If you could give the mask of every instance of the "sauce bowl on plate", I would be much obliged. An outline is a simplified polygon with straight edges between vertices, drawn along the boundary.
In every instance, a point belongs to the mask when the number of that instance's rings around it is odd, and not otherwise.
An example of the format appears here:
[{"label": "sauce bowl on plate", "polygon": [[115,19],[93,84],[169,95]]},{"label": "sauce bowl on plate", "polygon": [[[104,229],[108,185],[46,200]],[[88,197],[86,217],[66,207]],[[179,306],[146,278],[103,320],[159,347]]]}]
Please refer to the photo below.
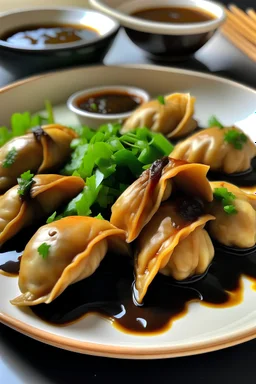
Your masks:
[{"label": "sauce bowl on plate", "polygon": [[130,86],[118,86],[102,86],[88,89],[77,92],[70,96],[67,102],[67,106],[69,110],[76,114],[81,124],[89,126],[91,128],[96,129],[102,124],[120,122],[128,118],[136,108],[150,99],[150,95],[144,90]]},{"label": "sauce bowl on plate", "polygon": [[[127,34],[132,41],[149,55],[156,59],[166,60],[174,60],[187,58],[201,48],[213,35],[216,30],[225,20],[226,15],[224,7],[220,4],[211,1],[203,0],[157,0],[159,1],[151,0],[89,0],[92,7],[116,19],[125,29]],[[190,17],[179,14],[182,9],[191,11]],[[165,7],[165,15],[158,12]],[[171,15],[169,18],[168,13]]]},{"label": "sauce bowl on plate", "polygon": [[17,59],[20,66],[29,67],[36,69],[36,71],[67,66],[67,65],[98,62],[102,60],[107,52],[119,28],[118,22],[108,16],[93,10],[82,9],[69,7],[48,7],[46,8],[32,8],[7,12],[0,15],[0,49],[1,57],[8,60],[12,65],[17,67]]}]

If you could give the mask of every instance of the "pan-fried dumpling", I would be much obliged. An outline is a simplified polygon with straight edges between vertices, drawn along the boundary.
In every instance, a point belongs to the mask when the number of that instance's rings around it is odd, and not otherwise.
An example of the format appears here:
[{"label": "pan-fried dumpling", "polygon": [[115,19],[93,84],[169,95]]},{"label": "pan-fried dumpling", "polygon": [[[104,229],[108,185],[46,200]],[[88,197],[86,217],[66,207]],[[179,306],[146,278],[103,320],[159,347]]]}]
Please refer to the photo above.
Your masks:
[{"label": "pan-fried dumpling", "polygon": [[[118,253],[128,253],[128,246],[125,242],[125,232],[116,228],[107,221],[91,217],[71,216],[41,227],[31,239],[27,245],[22,256],[19,277],[19,285],[22,295],[11,301],[13,305],[24,306],[30,306],[42,303],[49,303],[57,297],[70,285],[92,275],[98,267],[109,248]],[[39,247],[43,245],[47,250],[47,254],[41,255]]]},{"label": "pan-fried dumpling", "polygon": [[84,189],[84,182],[82,178],[73,176],[47,175],[38,175],[33,178],[34,182],[30,190],[29,196],[22,198],[18,193],[19,185],[15,186],[6,192],[4,195],[0,196],[0,246],[2,245],[16,234],[22,229],[30,225],[36,220],[42,219],[52,213],[61,205],[68,202]]},{"label": "pan-fried dumpling", "polygon": [[[210,220],[214,220],[213,216],[203,213],[203,209],[200,215],[196,215],[189,220],[185,220],[182,213],[179,208],[181,203],[176,200],[163,204],[138,237],[136,249],[137,251],[135,269],[136,277],[137,301],[141,304],[150,284],[158,272],[168,276],[172,276],[175,280],[183,280],[194,275],[203,274],[206,270],[214,257],[214,249],[208,233],[204,229],[205,224]],[[194,202],[192,198],[191,202],[193,207]]]},{"label": "pan-fried dumpling", "polygon": [[162,159],[155,161],[149,169],[143,172],[141,176],[123,192],[112,207],[112,213],[110,222],[117,227],[126,231],[127,235],[127,242],[131,242],[138,236],[142,229],[150,220],[159,208],[161,203],[169,198],[173,189],[183,191],[189,195],[198,197],[206,201],[210,202],[213,198],[210,185],[206,177],[209,167],[199,164],[190,164],[186,162],[176,160],[171,158],[166,157]]},{"label": "pan-fried dumpling", "polygon": [[[16,184],[20,174],[29,169],[33,173],[42,173],[51,172],[60,168],[66,160],[67,161],[71,152],[70,145],[71,141],[77,136],[73,130],[58,124],[53,124],[45,126],[33,128],[31,133],[13,139],[6,143],[0,150],[0,193],[4,192]],[[13,157],[10,163],[6,163],[8,155],[13,153]]]},{"label": "pan-fried dumpling", "polygon": [[217,218],[214,222],[209,223],[208,231],[211,236],[223,245],[241,248],[248,248],[254,246],[256,242],[256,204],[255,195],[246,193],[235,185],[225,182],[211,182],[211,183],[215,198],[210,205],[209,212]]},{"label": "pan-fried dumpling", "polygon": [[219,171],[228,174],[242,172],[250,169],[252,158],[256,156],[256,146],[241,130],[236,127],[228,127],[221,129],[217,127],[213,127],[211,128],[202,130],[176,145],[172,153],[172,157],[178,159],[185,160],[192,163],[194,162],[209,165],[212,171]]},{"label": "pan-fried dumpling", "polygon": [[198,123],[193,119],[195,98],[190,96],[190,94],[175,93],[169,95],[164,98],[164,104],[157,100],[152,100],[142,105],[137,109],[133,113],[125,122],[121,131],[123,133],[142,127],[146,127],[155,132],[159,132],[170,138],[176,138],[184,136],[196,129]]}]

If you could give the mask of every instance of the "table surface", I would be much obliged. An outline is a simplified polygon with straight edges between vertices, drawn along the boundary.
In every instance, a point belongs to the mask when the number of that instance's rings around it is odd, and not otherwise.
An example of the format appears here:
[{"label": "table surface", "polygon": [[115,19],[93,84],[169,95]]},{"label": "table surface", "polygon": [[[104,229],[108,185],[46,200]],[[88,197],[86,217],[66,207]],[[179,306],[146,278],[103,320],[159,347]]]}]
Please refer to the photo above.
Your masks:
[{"label": "table surface", "polygon": [[[148,384],[160,379],[162,383],[169,383],[173,378],[182,384],[190,381],[199,383],[217,384],[238,383],[246,384],[255,383],[256,367],[255,363],[256,353],[256,340],[224,350],[196,356],[153,361],[140,361],[118,360],[81,355],[62,350],[40,343],[22,335],[0,324],[0,384],[12,384],[79,383],[126,382],[138,382],[144,379]],[[134,45],[129,40],[121,29],[111,49],[105,58],[104,64],[152,63],[208,72],[235,80],[256,88],[256,65],[233,46],[218,33],[213,37],[209,43],[198,52],[194,58],[182,63],[154,63],[150,60]],[[25,69],[16,73],[10,72],[5,65],[4,60],[0,58],[0,86],[3,86],[22,77],[30,75]],[[240,0],[239,4],[242,8],[255,6],[256,0]]]}]

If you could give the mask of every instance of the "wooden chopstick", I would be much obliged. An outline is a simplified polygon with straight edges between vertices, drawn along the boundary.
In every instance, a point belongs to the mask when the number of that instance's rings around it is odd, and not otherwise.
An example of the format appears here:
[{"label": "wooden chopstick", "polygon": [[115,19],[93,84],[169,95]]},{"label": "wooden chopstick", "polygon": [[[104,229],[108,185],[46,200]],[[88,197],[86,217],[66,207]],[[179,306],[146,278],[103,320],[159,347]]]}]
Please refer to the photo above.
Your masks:
[{"label": "wooden chopstick", "polygon": [[245,23],[249,26],[255,31],[256,31],[256,25],[255,21],[240,9],[236,6],[232,4],[228,6],[230,7],[229,8],[232,13],[237,16]]},{"label": "wooden chopstick", "polygon": [[250,18],[254,21],[255,21],[256,24],[256,12],[252,9],[247,9],[246,11]]},{"label": "wooden chopstick", "polygon": [[256,43],[256,29],[255,31],[251,29],[248,25],[243,22],[240,17],[239,17],[228,10],[226,10],[227,18],[227,24],[232,28],[241,34],[248,40],[254,44]]},{"label": "wooden chopstick", "polygon": [[227,38],[239,49],[255,62],[256,62],[256,47],[250,42],[245,38],[237,32],[226,22],[222,28],[222,31]]}]

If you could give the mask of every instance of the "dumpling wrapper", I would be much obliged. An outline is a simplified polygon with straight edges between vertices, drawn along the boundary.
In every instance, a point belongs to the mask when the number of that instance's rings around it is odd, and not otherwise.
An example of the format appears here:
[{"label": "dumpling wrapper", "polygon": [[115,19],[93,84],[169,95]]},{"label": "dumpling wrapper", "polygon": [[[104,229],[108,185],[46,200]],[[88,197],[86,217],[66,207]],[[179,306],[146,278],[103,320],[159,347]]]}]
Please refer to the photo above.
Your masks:
[{"label": "dumpling wrapper", "polygon": [[[30,306],[42,303],[50,303],[62,293],[68,286],[85,278],[93,274],[104,257],[109,247],[114,251],[123,254],[129,254],[129,250],[128,246],[125,242],[125,232],[112,226],[108,221],[90,217],[75,216],[71,216],[41,227],[31,239],[27,245],[22,256],[19,277],[19,288],[23,294],[11,301],[12,304],[20,306]],[[43,258],[38,251],[38,247],[44,243],[50,245],[49,251],[47,257]]]},{"label": "dumpling wrapper", "polygon": [[18,194],[18,190],[19,186],[17,185],[6,192],[4,195],[0,196],[0,246],[15,235],[22,229],[33,224],[37,220],[43,219],[56,210],[61,205],[69,201],[81,192],[85,185],[83,179],[79,177],[73,176],[47,175],[38,175],[33,178],[35,182],[32,186],[30,191],[30,195],[23,200]]},{"label": "dumpling wrapper", "polygon": [[137,252],[135,269],[136,277],[137,301],[141,304],[150,284],[159,272],[165,275],[170,276],[177,280],[183,280],[194,275],[202,274],[206,271],[214,256],[214,249],[210,238],[207,232],[203,229],[206,223],[210,220],[215,220],[212,215],[205,214],[191,221],[182,220],[178,215],[175,209],[175,201],[164,203],[157,212],[141,233],[136,242],[136,248]]},{"label": "dumpling wrapper", "polygon": [[176,138],[184,136],[196,129],[198,123],[193,119],[195,98],[189,94],[175,93],[165,97],[165,104],[161,104],[158,100],[152,100],[143,104],[137,109],[133,113],[125,122],[120,133],[124,133],[141,127],[146,127],[154,132],[159,132],[170,138]]},{"label": "dumpling wrapper", "polygon": [[[58,124],[54,124],[41,127],[34,127],[34,133],[31,132],[23,136],[13,138],[0,149],[0,193],[5,192],[6,191],[17,183],[17,179],[21,174],[29,169],[33,173],[45,173],[51,171],[58,170],[69,157],[71,152],[70,143],[78,135],[71,129]],[[2,167],[7,155],[14,147],[16,150],[16,156],[13,164],[6,168]]]},{"label": "dumpling wrapper", "polygon": [[127,242],[130,242],[137,238],[142,229],[150,220],[157,211],[161,203],[169,198],[174,188],[187,193],[189,195],[199,197],[208,202],[212,201],[213,197],[211,188],[208,180],[206,177],[209,167],[201,164],[190,164],[183,161],[179,161],[166,157],[153,163],[150,169],[143,172],[139,178],[125,190],[112,207],[112,213],[110,221],[113,225],[126,231],[127,235]]},{"label": "dumpling wrapper", "polygon": [[219,171],[228,174],[242,172],[251,168],[251,161],[256,155],[256,146],[247,136],[247,141],[243,144],[242,149],[237,149],[231,144],[225,141],[224,138],[225,134],[230,130],[235,130],[240,133],[244,133],[238,127],[228,127],[221,129],[217,127],[205,129],[198,132],[177,144],[171,154],[173,158],[184,160],[193,163],[195,162],[209,165],[212,171]]},{"label": "dumpling wrapper", "polygon": [[213,201],[209,206],[209,213],[215,216],[216,220],[213,222],[209,223],[208,230],[209,234],[220,243],[228,246],[242,248],[250,248],[256,244],[256,204],[255,195],[246,194],[243,190],[232,184],[225,182],[210,182],[213,192],[215,188],[227,188],[228,191],[233,193],[236,197],[232,202],[238,212],[235,214],[227,214],[223,208],[222,202],[215,199]]}]

